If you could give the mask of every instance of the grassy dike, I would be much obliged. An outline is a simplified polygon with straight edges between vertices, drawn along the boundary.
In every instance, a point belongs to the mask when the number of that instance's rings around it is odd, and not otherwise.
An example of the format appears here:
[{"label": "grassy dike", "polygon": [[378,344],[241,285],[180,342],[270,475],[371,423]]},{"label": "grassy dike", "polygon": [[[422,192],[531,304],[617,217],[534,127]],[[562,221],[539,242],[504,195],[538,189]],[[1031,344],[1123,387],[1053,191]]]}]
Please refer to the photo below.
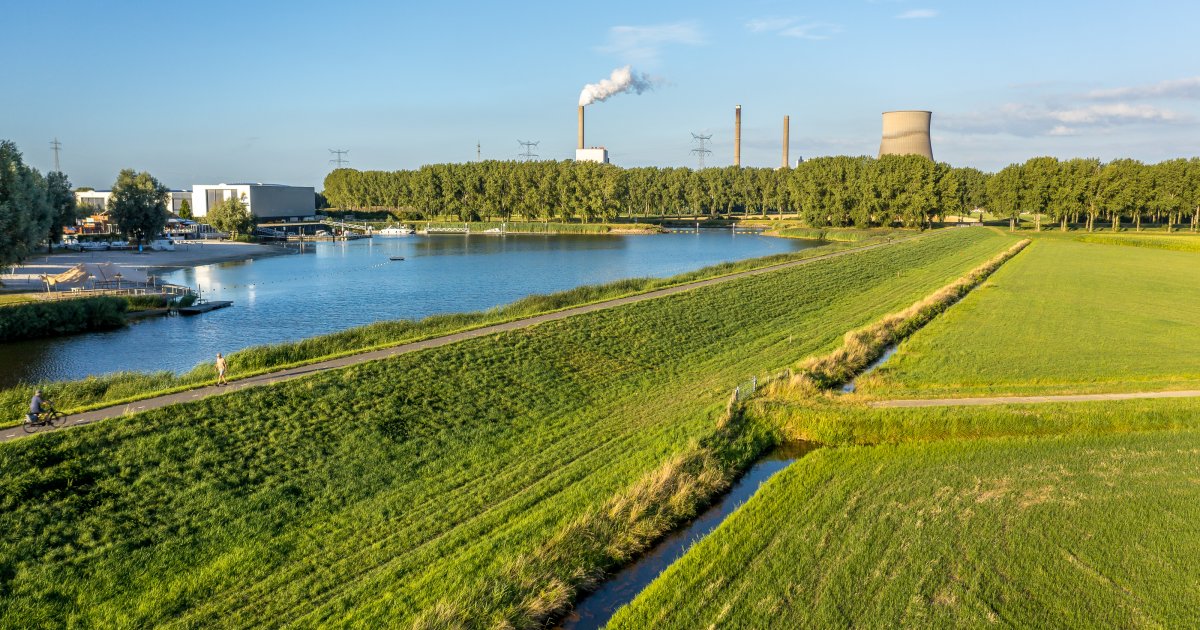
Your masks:
[{"label": "grassy dike", "polygon": [[[667,278],[635,278],[599,285],[590,285],[548,295],[534,295],[504,306],[481,312],[437,315],[419,320],[384,321],[293,342],[252,347],[228,355],[231,376],[236,379],[411,342],[663,288],[870,245],[880,241],[876,239],[857,243],[838,243],[791,253],[716,265]],[[0,390],[0,410],[11,410],[8,416],[0,416],[0,428],[19,424],[22,411],[37,386],[44,390],[60,409],[70,413],[181,391],[215,382],[212,364],[206,362],[181,375],[170,372],[126,372],[71,381],[12,387]]]},{"label": "grassy dike", "polygon": [[954,230],[917,240],[310,377],[0,445],[0,529],[0,625],[209,626],[388,624],[531,626],[562,607],[576,592],[700,506],[771,438],[761,427],[723,420],[724,403],[734,382],[838,345],[842,333],[912,303],[1009,247],[1011,240],[984,230]]}]

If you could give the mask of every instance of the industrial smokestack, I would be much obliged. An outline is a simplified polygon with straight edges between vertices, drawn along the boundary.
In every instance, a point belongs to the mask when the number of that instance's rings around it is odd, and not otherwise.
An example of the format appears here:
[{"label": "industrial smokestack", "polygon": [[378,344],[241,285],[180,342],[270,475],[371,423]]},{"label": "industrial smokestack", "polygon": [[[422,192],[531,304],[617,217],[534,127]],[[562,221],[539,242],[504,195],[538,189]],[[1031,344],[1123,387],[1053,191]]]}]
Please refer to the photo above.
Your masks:
[{"label": "industrial smokestack", "polygon": [[933,161],[930,135],[931,111],[892,111],[883,113],[882,137],[879,155],[921,155]]},{"label": "industrial smokestack", "polygon": [[734,162],[734,166],[740,167],[741,131],[741,104],[735,106]]},{"label": "industrial smokestack", "polygon": [[783,119],[783,130],[782,153],[782,168],[787,169],[789,165],[790,127],[789,115],[785,115]]},{"label": "industrial smokestack", "polygon": [[585,145],[584,106],[580,105],[578,108],[578,149],[584,149]]}]

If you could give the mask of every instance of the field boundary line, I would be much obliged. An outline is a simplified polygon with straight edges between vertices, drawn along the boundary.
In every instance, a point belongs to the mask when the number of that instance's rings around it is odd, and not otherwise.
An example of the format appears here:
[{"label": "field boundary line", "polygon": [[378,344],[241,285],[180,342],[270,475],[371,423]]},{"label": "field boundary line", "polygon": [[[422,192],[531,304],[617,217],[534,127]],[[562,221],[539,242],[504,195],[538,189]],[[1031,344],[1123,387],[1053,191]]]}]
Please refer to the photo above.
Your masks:
[{"label": "field boundary line", "polygon": [[1200,397],[1200,390],[1171,390],[1165,391],[1048,395],[1004,396],[925,399],[899,399],[867,402],[868,406],[874,408],[907,408],[957,406],[980,406],[1018,404],[1038,404],[1072,402],[1112,401],[1142,399],[1159,399]]},{"label": "field boundary line", "polygon": [[[266,385],[271,385],[302,377],[447,345],[494,334],[519,330],[588,313],[660,298],[736,280],[774,272],[913,241],[944,232],[932,231],[906,238],[887,241],[704,279],[645,292],[582,305],[565,309],[370,351],[312,363],[232,381],[226,386],[209,385],[127,403],[108,406],[68,415],[62,429],[88,424],[114,417],[118,417]],[[27,435],[20,426],[0,430],[0,443],[18,439]]]}]

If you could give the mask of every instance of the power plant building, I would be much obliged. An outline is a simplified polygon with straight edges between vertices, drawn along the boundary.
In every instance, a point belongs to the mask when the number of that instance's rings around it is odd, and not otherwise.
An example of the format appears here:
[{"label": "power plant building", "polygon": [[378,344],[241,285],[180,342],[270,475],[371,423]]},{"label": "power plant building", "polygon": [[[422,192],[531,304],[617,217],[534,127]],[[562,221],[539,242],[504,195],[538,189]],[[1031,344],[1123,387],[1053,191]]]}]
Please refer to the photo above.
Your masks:
[{"label": "power plant building", "polygon": [[907,110],[905,111],[892,111],[883,113],[882,135],[879,156],[888,155],[921,155],[933,161],[930,134],[931,111]]},{"label": "power plant building", "polygon": [[605,164],[609,164],[609,156],[606,148],[602,147],[586,147],[585,142],[585,108],[581,104],[578,109],[577,147],[575,155],[575,161],[587,161]]}]

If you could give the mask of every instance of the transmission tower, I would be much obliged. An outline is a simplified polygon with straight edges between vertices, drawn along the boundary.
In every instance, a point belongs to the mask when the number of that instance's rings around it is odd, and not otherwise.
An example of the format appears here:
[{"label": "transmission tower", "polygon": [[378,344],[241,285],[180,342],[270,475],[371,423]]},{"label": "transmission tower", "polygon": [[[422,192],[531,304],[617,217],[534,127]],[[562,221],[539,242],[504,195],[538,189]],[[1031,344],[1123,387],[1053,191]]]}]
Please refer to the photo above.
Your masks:
[{"label": "transmission tower", "polygon": [[349,150],[336,149],[329,149],[330,154],[336,155],[334,159],[328,160],[332,163],[336,164],[339,169],[349,162],[343,156],[349,153]]},{"label": "transmission tower", "polygon": [[518,140],[519,144],[524,147],[524,151],[517,156],[529,161],[539,156],[533,152],[533,148],[538,146],[541,141],[526,141]]},{"label": "transmission tower", "polygon": [[481,144],[478,140],[477,143],[477,147],[476,145],[477,153],[477,161],[481,161]]},{"label": "transmission tower", "polygon": [[712,138],[712,134],[704,135],[692,133],[693,141],[697,146],[689,152],[695,154],[698,160],[698,169],[705,169],[705,156],[713,152],[707,148],[706,143]]},{"label": "transmission tower", "polygon": [[61,172],[60,163],[60,157],[59,157],[62,146],[61,142],[56,138],[50,143],[50,144],[54,153],[54,166],[56,172]]}]

